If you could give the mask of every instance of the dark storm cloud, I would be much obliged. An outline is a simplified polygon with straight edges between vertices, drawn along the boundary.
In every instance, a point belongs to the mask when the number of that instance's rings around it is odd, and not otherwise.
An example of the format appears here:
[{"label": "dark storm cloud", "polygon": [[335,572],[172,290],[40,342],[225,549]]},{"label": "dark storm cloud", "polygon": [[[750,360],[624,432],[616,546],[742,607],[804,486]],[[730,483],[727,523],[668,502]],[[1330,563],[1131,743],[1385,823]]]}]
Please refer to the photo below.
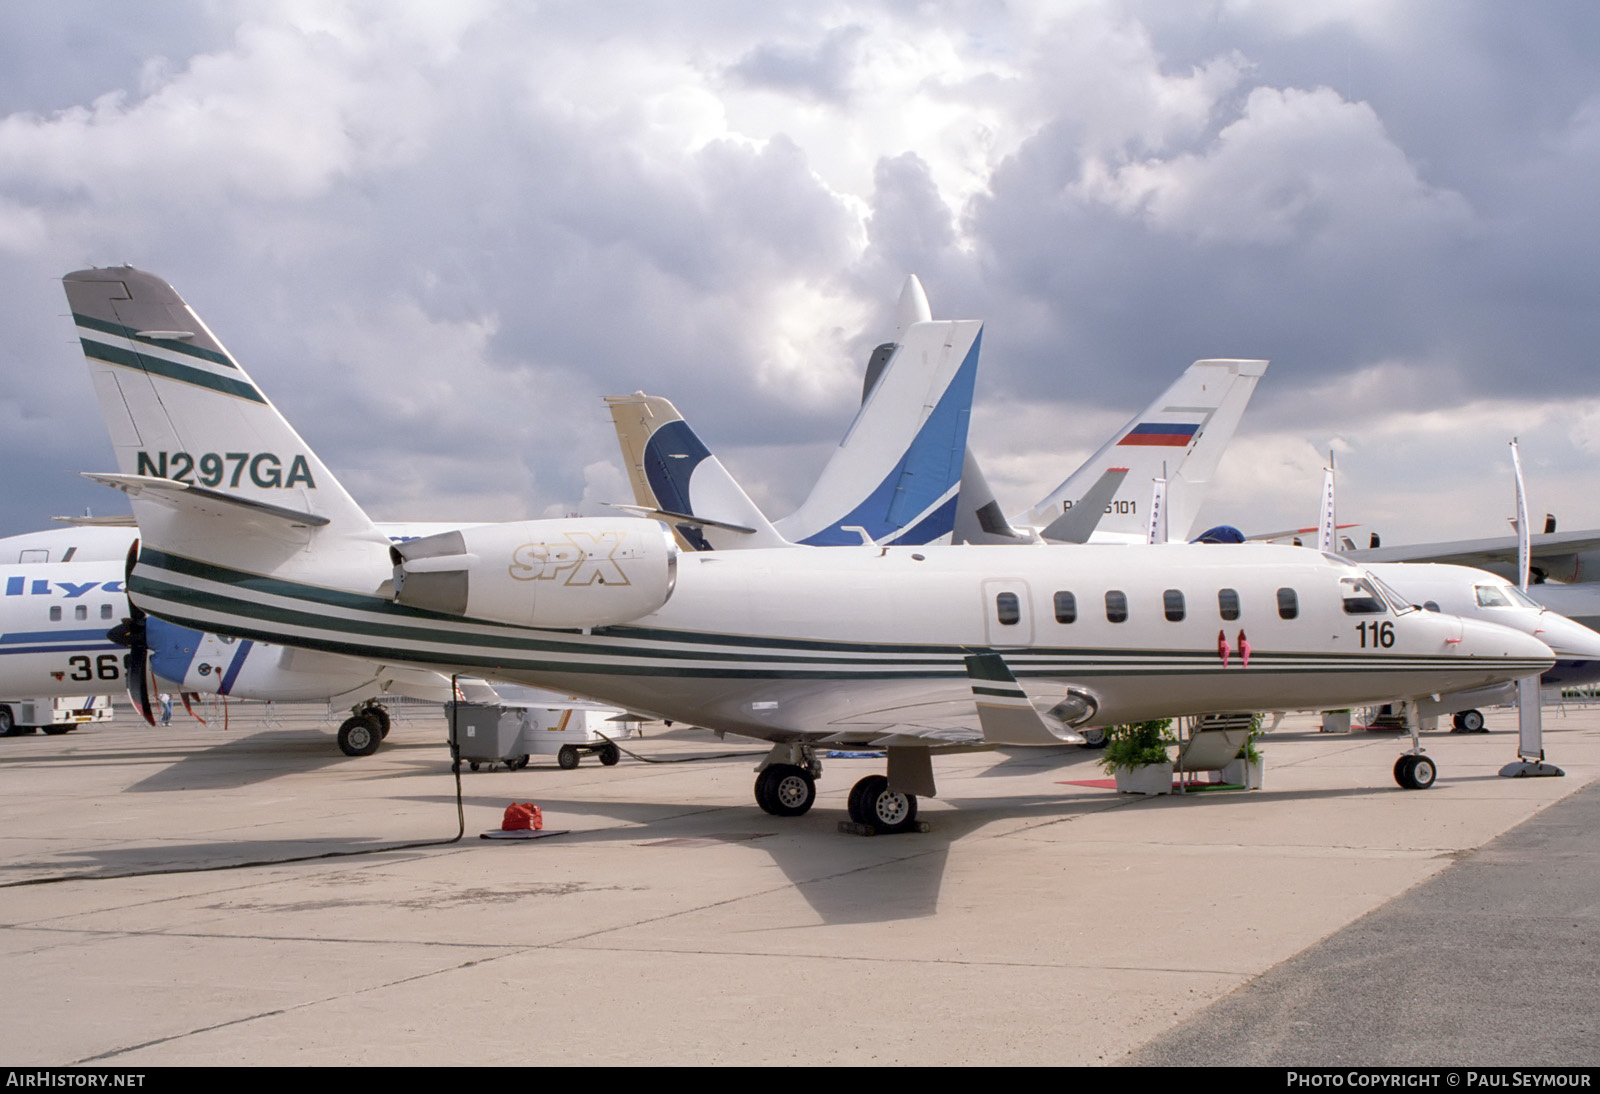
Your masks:
[{"label": "dark storm cloud", "polygon": [[[1553,456],[1540,472],[1566,490],[1600,451],[1600,387],[1589,361],[1596,339],[1592,180],[1600,166],[1597,17],[1580,5],[1223,3],[1198,19],[1166,5],[1091,3],[1024,9],[983,3],[942,13],[907,4],[839,4],[811,22],[745,5],[300,4],[265,1],[244,6],[10,5],[1,17],[0,165],[0,318],[9,333],[3,389],[6,530],[35,528],[51,513],[119,503],[70,473],[110,464],[55,278],[84,264],[130,261],[167,277],[187,296],[363,502],[385,518],[514,518],[596,504],[622,485],[602,395],[644,389],[671,397],[778,516],[799,499],[854,408],[866,351],[887,337],[904,274],[921,274],[937,315],[986,320],[979,415],[1004,501],[1020,508],[1064,475],[1071,459],[1202,355],[1267,356],[1275,361],[1240,438],[1250,468],[1236,477],[1267,525],[1316,490],[1317,463],[1338,444],[1352,493],[1379,491],[1384,451],[1498,475],[1503,431],[1541,429]],[[1438,473],[1428,484],[1466,514],[1474,499]],[[1463,455],[1451,421],[1486,437],[1481,453]]]}]

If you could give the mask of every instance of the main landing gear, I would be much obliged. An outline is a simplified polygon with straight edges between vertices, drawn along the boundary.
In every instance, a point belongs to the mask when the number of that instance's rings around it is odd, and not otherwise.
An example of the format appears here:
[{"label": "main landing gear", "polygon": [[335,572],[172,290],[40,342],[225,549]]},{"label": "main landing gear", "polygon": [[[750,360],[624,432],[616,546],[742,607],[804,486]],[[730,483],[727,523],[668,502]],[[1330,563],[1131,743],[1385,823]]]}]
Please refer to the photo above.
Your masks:
[{"label": "main landing gear", "polygon": [[1454,733],[1478,733],[1487,732],[1484,716],[1481,711],[1474,709],[1454,713],[1452,720]]},{"label": "main landing gear", "polygon": [[816,788],[814,775],[804,767],[790,764],[775,764],[763,769],[758,775],[755,786],[756,801],[764,811],[774,816],[799,816],[807,812],[815,802]]},{"label": "main landing gear", "polygon": [[871,775],[859,780],[850,792],[847,808],[851,820],[858,824],[870,827],[880,834],[894,834],[912,830],[916,826],[917,802],[915,795],[891,789],[887,777],[879,775]]},{"label": "main landing gear", "polygon": [[[816,801],[816,782],[822,770],[814,749],[805,744],[775,744],[758,772],[754,788],[755,801],[767,814],[785,817],[799,816],[808,812]],[[850,791],[847,809],[852,823],[880,835],[917,830],[917,799],[915,794],[892,788],[886,775],[871,775],[859,780]]]},{"label": "main landing gear", "polygon": [[821,763],[811,746],[793,743],[780,743],[774,745],[758,770],[754,788],[756,802],[767,814],[789,817],[802,815],[809,811],[816,799],[816,780],[821,774]]},{"label": "main landing gear", "polygon": [[371,755],[376,752],[382,740],[387,737],[390,729],[390,717],[385,708],[375,700],[369,700],[352,709],[352,716],[341,724],[337,738],[339,747],[345,755],[354,757]]}]

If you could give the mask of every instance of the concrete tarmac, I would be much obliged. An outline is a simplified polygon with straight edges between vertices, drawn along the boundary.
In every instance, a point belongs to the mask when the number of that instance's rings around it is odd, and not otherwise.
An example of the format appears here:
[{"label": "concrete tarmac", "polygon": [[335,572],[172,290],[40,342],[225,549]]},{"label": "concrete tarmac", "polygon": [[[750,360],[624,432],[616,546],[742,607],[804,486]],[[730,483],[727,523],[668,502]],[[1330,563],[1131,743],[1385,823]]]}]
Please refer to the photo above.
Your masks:
[{"label": "concrete tarmac", "polygon": [[[1072,782],[1100,777],[1092,752],[961,755],[935,761],[942,797],[922,804],[932,833],[867,839],[838,832],[848,787],[883,761],[827,759],[817,808],[794,820],[763,815],[750,796],[761,745],[657,726],[628,747],[655,760],[561,771],[548,756],[522,771],[462,772],[466,838],[456,843],[456,800],[438,707],[398,706],[394,732],[374,757],[343,758],[320,707],[233,705],[227,718],[150,730],[128,717],[63,736],[0,739],[0,954],[10,1007],[0,1030],[0,1063],[11,1065],[340,1064],[1029,1064],[1318,1062],[1595,1063],[1589,1035],[1530,1042],[1528,1030],[1593,1029],[1595,860],[1585,847],[1600,797],[1578,793],[1600,773],[1600,710],[1546,710],[1546,751],[1565,779],[1499,779],[1515,752],[1514,713],[1491,711],[1489,735],[1426,735],[1441,778],[1429,791],[1400,791],[1390,773],[1403,741],[1393,734],[1322,735],[1298,717],[1265,738],[1266,789],[1138,800]],[[511,800],[539,802],[556,837],[520,843],[481,840]],[[1303,1050],[1302,1031],[1338,1025],[1311,1003],[1348,1013],[1338,1043]],[[1385,981],[1405,989],[1397,1001],[1368,990]]]}]

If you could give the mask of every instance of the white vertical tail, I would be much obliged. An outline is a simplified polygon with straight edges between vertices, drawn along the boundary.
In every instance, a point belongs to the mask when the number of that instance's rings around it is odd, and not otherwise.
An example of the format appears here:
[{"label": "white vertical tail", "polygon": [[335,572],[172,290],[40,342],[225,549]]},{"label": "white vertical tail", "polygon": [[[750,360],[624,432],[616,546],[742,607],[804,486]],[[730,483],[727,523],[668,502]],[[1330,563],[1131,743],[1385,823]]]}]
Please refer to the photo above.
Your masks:
[{"label": "white vertical tail", "polygon": [[197,560],[268,573],[292,561],[315,536],[321,545],[337,541],[387,545],[387,540],[187,303],[163,279],[128,266],[77,271],[64,277],[65,290],[117,457],[119,475],[94,476],[131,494],[145,546]]}]

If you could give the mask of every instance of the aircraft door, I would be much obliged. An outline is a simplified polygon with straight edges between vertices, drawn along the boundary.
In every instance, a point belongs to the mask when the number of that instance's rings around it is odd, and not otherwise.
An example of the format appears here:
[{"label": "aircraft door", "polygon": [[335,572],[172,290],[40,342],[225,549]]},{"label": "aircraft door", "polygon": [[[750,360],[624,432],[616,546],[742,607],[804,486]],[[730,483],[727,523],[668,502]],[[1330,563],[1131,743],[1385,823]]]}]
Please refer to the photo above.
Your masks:
[{"label": "aircraft door", "polygon": [[1030,646],[1033,641],[1033,619],[1030,592],[1027,583],[1019,579],[998,579],[983,581],[983,601],[986,641],[991,647]]}]

